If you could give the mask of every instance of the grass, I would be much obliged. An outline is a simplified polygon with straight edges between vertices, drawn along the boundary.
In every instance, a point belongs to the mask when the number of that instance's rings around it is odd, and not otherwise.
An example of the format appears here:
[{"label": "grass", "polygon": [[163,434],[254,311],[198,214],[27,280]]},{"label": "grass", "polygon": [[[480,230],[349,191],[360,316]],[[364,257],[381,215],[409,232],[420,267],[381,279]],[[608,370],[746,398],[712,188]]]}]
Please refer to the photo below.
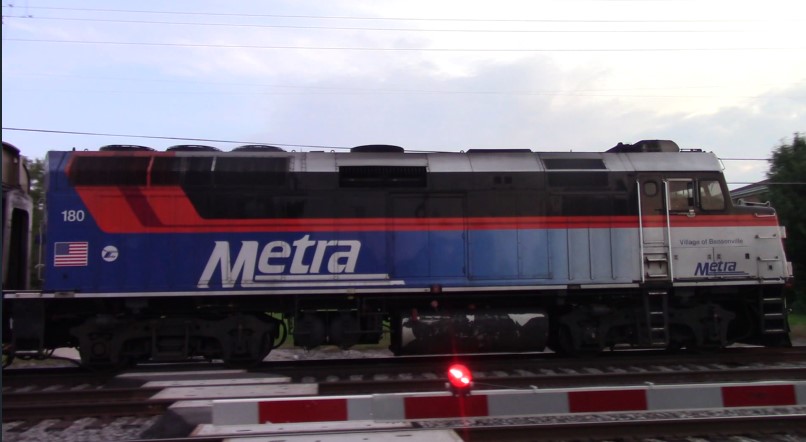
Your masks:
[{"label": "grass", "polygon": [[789,315],[789,322],[791,329],[790,336],[793,338],[806,338],[806,314],[793,314],[795,313]]}]

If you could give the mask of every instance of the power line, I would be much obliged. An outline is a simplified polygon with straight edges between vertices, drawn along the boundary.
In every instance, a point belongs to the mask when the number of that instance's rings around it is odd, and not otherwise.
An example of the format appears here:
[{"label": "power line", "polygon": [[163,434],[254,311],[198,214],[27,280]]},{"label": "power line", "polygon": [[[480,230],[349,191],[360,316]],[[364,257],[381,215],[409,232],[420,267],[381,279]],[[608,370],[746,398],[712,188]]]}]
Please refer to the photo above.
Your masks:
[{"label": "power line", "polygon": [[438,29],[402,28],[352,27],[318,26],[286,25],[276,25],[229,23],[181,22],[136,20],[55,17],[21,16],[6,16],[6,18],[24,18],[38,20],[94,22],[135,24],[153,24],[228,27],[254,28],[291,29],[322,30],[379,31],[408,32],[444,32],[467,33],[730,33],[753,32],[765,32],[758,30],[741,30],[737,29],[729,30],[661,30],[655,29],[633,30],[618,29],[602,30],[569,30],[565,29],[559,30],[499,29]]},{"label": "power line", "polygon": [[[350,149],[352,146],[336,146],[314,145],[282,143],[259,141],[227,140],[218,139],[196,138],[177,137],[167,136],[157,136],[126,134],[101,133],[97,132],[64,131],[28,128],[2,127],[2,130],[26,132],[31,132],[57,134],[97,136],[120,137],[151,139],[205,142],[212,142],[232,144],[264,144],[289,147],[327,149],[340,150]],[[719,158],[724,161],[769,161],[769,159],[763,158]],[[409,152],[439,152],[434,150],[409,150]],[[737,182],[732,184],[743,184]]]},{"label": "power line", "polygon": [[[397,96],[404,95],[482,96],[550,97],[587,98],[610,98],[623,100],[634,99],[698,99],[729,98],[744,100],[756,99],[760,96],[720,95],[678,95],[607,93],[602,93],[583,91],[465,91],[427,90],[364,89],[356,88],[325,88],[294,86],[268,86],[280,89],[290,89],[292,90],[264,91],[245,90],[237,91],[223,91],[135,90],[131,89],[121,90],[100,89],[93,86],[93,90],[82,90],[78,88],[73,90],[55,89],[49,89],[49,93],[118,95],[155,95],[164,96],[168,95],[191,96],[308,96],[328,97],[341,96],[356,96],[363,97],[375,95]],[[38,88],[15,88],[15,92],[39,93],[43,91]]]},{"label": "power line", "polygon": [[770,161],[770,159],[766,158],[720,158],[720,160],[727,161]]},{"label": "power line", "polygon": [[[207,90],[203,91],[193,90],[137,90],[130,87],[124,90],[103,90],[95,83],[92,90],[82,90],[80,87],[72,90],[47,88],[52,93],[81,94],[136,94],[230,96],[248,95],[253,96],[289,96],[293,95],[314,96],[358,96],[362,97],[377,95],[395,96],[407,95],[478,96],[552,97],[634,99],[702,99],[727,98],[745,100],[757,99],[761,96],[726,94],[706,94],[640,93],[644,91],[706,89],[717,87],[671,87],[607,89],[551,90],[467,90],[375,88],[310,86],[279,84],[184,81],[176,80],[161,80],[46,74],[24,74],[25,77],[39,76],[46,77],[69,77],[128,82],[178,83],[184,85],[192,84],[224,86],[240,86],[256,88],[271,88],[275,90]],[[37,93],[43,92],[41,88],[13,88],[16,93],[26,92]]]},{"label": "power line", "polygon": [[264,144],[280,146],[303,148],[342,149],[349,149],[352,147],[296,144],[267,142],[263,141],[244,141],[198,138],[173,137],[169,136],[156,136],[129,134],[119,134],[92,132],[66,131],[39,129],[24,128],[2,127],[2,130],[44,133],[74,135],[99,136],[136,138],[183,141],[212,142],[234,144]]},{"label": "power line", "polygon": [[68,40],[7,38],[6,41],[70,44],[94,44],[128,46],[177,47],[244,49],[297,50],[332,50],[355,51],[388,52],[516,52],[524,53],[537,52],[681,52],[754,51],[802,50],[806,47],[752,47],[698,48],[589,48],[565,49],[554,48],[546,49],[527,49],[505,48],[494,49],[472,48],[424,48],[352,47],[300,46],[278,46],[244,45],[173,43],[125,42],[103,41]]},{"label": "power line", "polygon": [[[806,182],[774,182],[767,181],[763,182],[726,182],[727,185],[740,185],[738,184],[747,185],[758,184],[762,186],[771,185],[806,185]],[[732,190],[737,190],[736,188]]]},{"label": "power line", "polygon": [[[309,148],[331,150],[350,150],[353,146],[337,146],[315,145],[283,143],[269,142],[261,141],[227,140],[203,138],[195,138],[125,134],[119,134],[92,132],[68,131],[22,128],[2,127],[2,130],[45,133],[58,134],[96,136],[119,137],[180,141],[211,142],[233,144],[264,144],[295,148]],[[718,158],[724,161],[769,161],[769,159],[759,158]],[[764,185],[806,185],[806,182],[765,182]],[[757,182],[727,182],[726,185],[743,185],[758,184]],[[422,153],[441,152],[436,150],[413,150],[407,149],[408,152],[415,153]]]},{"label": "power line", "polygon": [[[724,85],[700,86],[671,86],[631,88],[586,89],[568,90],[457,90],[427,89],[364,88],[339,86],[321,86],[263,83],[180,80],[176,80],[127,77],[91,76],[86,75],[27,72],[11,72],[7,71],[3,74],[24,77],[53,77],[134,82],[197,84],[202,85],[259,87],[285,89],[298,89],[337,93],[343,91],[350,93],[373,94],[377,93],[402,94],[435,94],[458,95],[521,95],[603,97],[668,98],[722,98],[727,97],[752,99],[760,96],[716,95],[626,95],[623,93],[633,93],[641,91],[711,89],[728,88]],[[786,84],[775,83],[775,87],[788,87],[802,84],[803,80],[794,83]],[[250,92],[243,93],[257,94],[261,92]],[[163,90],[155,93],[165,93]]]},{"label": "power line", "polygon": [[[634,20],[612,19],[516,19],[483,19],[450,17],[446,18],[418,17],[380,17],[305,15],[226,13],[174,11],[135,10],[123,9],[50,7],[44,7],[26,6],[27,9],[71,11],[90,12],[103,12],[176,15],[232,17],[247,17],[309,19],[338,20],[371,20],[390,21],[461,22],[487,22],[492,23],[496,22],[513,23],[722,23],[759,22],[770,21],[763,19],[699,19],[695,20],[689,19],[650,19]],[[776,18],[775,21],[804,21],[797,18],[782,19]],[[3,4],[3,8],[11,7]]]}]

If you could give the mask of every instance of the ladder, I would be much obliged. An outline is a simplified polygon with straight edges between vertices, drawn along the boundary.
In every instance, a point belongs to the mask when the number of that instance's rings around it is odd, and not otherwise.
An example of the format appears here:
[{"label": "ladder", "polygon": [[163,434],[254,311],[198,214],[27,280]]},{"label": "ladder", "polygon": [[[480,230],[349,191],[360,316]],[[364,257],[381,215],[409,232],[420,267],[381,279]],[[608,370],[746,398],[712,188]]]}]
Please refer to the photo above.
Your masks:
[{"label": "ladder", "polygon": [[760,297],[760,325],[762,334],[782,334],[787,333],[786,308],[786,300],[783,293],[764,293],[763,288]]},{"label": "ladder", "polygon": [[643,264],[644,266],[645,278],[650,279],[664,279],[668,280],[670,277],[670,269],[667,250],[657,250],[655,251],[644,251],[644,259]]},{"label": "ladder", "polygon": [[666,347],[669,342],[668,305],[668,294],[666,290],[648,290],[644,297],[644,310],[646,314],[646,330],[649,344],[653,347]]}]

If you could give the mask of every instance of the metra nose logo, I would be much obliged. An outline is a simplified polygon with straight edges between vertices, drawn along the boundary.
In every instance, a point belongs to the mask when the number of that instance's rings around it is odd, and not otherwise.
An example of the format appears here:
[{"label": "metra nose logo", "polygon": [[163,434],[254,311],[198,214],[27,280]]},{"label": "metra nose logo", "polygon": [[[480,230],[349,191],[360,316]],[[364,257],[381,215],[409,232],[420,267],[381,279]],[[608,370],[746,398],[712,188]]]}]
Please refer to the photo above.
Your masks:
[{"label": "metra nose logo", "polygon": [[220,270],[221,284],[223,288],[231,288],[239,283],[243,286],[268,286],[272,283],[260,284],[260,282],[274,281],[315,280],[340,274],[354,274],[361,247],[360,240],[328,240],[312,241],[308,234],[290,244],[284,241],[272,241],[264,245],[261,249],[258,241],[242,241],[236,259],[232,262],[230,242],[224,241],[216,241],[213,251],[197,284],[198,288],[207,288],[216,270]]},{"label": "metra nose logo", "polygon": [[711,262],[705,261],[707,262],[701,262],[696,264],[695,272],[695,276],[744,276],[748,275],[746,272],[737,270],[737,262],[733,261],[724,262],[722,261],[715,261]]}]

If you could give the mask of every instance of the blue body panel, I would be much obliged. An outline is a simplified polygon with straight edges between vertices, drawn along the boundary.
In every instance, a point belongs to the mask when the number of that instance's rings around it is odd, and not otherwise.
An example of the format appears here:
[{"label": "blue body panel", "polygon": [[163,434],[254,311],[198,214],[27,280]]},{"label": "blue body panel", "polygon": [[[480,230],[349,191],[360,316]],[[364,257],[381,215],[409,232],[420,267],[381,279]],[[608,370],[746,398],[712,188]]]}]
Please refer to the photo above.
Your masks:
[{"label": "blue body panel", "polygon": [[[596,229],[506,230],[418,232],[361,232],[265,233],[113,234],[71,228],[50,234],[51,254],[54,242],[88,241],[87,266],[54,267],[54,257],[48,257],[46,290],[88,292],[166,292],[206,290],[258,290],[262,292],[300,288],[334,289],[383,287],[426,288],[436,284],[446,287],[480,287],[531,285],[632,283],[639,278],[637,247],[628,246],[639,241],[633,229]],[[117,256],[110,252],[110,245],[117,250]],[[209,279],[202,277],[208,267]],[[261,271],[261,265],[272,272]]]}]

